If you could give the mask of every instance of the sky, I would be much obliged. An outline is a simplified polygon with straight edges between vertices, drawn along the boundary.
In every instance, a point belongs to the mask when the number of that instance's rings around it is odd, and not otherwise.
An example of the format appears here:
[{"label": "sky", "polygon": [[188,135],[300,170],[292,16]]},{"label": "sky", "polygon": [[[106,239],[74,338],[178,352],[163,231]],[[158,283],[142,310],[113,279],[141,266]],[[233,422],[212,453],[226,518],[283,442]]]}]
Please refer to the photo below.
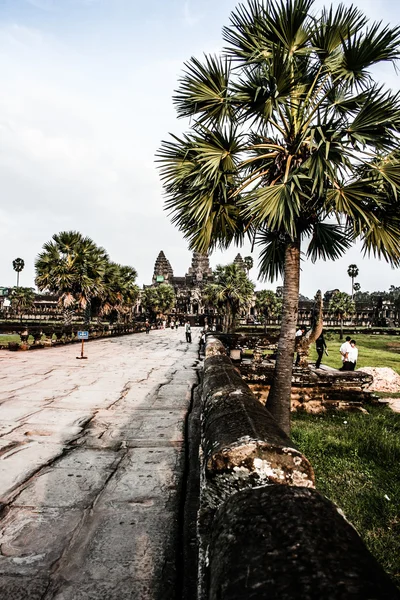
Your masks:
[{"label": "sky", "polygon": [[[106,249],[113,261],[134,266],[138,272],[138,284],[150,283],[157,254],[163,249],[177,276],[185,275],[190,265],[191,255],[181,233],[172,225],[164,207],[164,198],[154,155],[170,132],[179,134],[188,129],[188,123],[177,119],[172,99],[185,63],[192,55],[201,58],[204,53],[218,53],[224,45],[221,32],[237,2],[233,0],[18,0],[0,0],[0,286],[15,285],[16,275],[12,268],[12,260],[20,256],[25,262],[19,285],[34,286],[34,262],[44,243],[50,240],[53,234],[65,230],[78,230]],[[303,261],[300,288],[302,294],[313,297],[317,289],[325,290],[336,288],[349,292],[352,285],[346,269],[354,262],[359,268],[358,281],[364,291],[383,290],[400,283],[399,271],[380,261],[363,257],[356,245],[340,260],[328,263]],[[392,0],[364,0],[357,3],[371,20],[381,20],[392,25],[400,24],[400,4]],[[248,246],[211,254],[211,266],[232,262],[237,253],[247,256],[252,249]],[[394,91],[399,89],[400,77],[390,65],[380,69],[376,77]],[[256,282],[258,255],[253,253],[255,266],[249,274],[259,288],[274,288],[282,282],[270,283]],[[317,0],[315,10],[325,4]]]}]

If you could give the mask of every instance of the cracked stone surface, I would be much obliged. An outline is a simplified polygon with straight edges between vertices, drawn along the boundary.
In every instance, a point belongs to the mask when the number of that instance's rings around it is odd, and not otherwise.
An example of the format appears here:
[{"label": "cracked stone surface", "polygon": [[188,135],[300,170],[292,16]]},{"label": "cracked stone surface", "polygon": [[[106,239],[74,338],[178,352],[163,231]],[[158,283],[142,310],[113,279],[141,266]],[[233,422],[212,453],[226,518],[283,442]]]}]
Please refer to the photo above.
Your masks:
[{"label": "cracked stone surface", "polygon": [[176,597],[179,584],[177,573],[184,452],[185,419],[190,404],[192,387],[197,383],[197,343],[186,344],[182,328],[176,331],[166,330],[90,342],[84,349],[89,360],[77,361],[78,345],[71,345],[32,352],[0,352],[0,600],[84,600],[106,598],[110,600],[168,600]]}]

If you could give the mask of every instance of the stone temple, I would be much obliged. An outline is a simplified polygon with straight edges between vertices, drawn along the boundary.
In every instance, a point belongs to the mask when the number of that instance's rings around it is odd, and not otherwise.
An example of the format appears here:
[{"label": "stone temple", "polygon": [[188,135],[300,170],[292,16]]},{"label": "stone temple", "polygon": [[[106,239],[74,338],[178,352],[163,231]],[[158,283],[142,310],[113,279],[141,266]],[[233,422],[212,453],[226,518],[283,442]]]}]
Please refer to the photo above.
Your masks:
[{"label": "stone temple", "polygon": [[[193,252],[191,264],[185,276],[175,276],[171,264],[161,250],[155,262],[152,285],[157,285],[164,283],[170,284],[174,289],[177,298],[176,313],[179,318],[182,319],[189,317],[191,321],[196,322],[203,326],[207,320],[209,323],[214,321],[214,309],[205,305],[202,298],[204,286],[214,281],[213,271],[210,266],[208,256],[197,252]],[[234,262],[246,272],[246,266],[240,254],[238,254]]]}]

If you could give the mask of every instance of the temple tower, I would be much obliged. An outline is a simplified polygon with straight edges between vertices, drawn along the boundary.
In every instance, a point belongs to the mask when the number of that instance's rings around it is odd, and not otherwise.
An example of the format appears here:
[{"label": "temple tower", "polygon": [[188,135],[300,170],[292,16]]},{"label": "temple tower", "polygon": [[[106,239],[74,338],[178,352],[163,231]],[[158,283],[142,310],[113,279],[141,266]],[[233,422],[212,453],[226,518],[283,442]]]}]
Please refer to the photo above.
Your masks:
[{"label": "temple tower", "polygon": [[152,280],[153,284],[158,283],[172,283],[173,274],[173,270],[170,263],[166,257],[163,251],[160,252],[155,262],[154,272]]}]

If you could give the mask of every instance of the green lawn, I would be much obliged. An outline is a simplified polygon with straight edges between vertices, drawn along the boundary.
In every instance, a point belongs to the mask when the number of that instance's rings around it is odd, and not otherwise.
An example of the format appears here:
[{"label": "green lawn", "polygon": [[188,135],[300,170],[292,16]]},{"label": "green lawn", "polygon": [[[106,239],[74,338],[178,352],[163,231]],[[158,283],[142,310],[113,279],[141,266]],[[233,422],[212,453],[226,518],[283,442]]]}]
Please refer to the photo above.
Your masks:
[{"label": "green lawn", "polygon": [[[373,367],[390,367],[400,375],[400,336],[359,334],[351,336],[356,340],[359,353],[359,357],[357,363],[357,368],[368,366]],[[342,343],[339,339],[339,335],[335,334],[327,334],[326,339],[329,356],[324,355],[322,363],[335,368],[340,368],[341,362],[339,349]],[[310,360],[315,361],[317,357],[314,344],[310,353]]]},{"label": "green lawn", "polygon": [[311,463],[315,471],[317,489],[340,507],[362,537],[372,553],[400,587],[400,414],[396,414],[386,407],[367,406],[369,414],[358,413],[334,412],[322,415],[312,415],[300,412],[293,414],[292,431],[292,438]]}]

